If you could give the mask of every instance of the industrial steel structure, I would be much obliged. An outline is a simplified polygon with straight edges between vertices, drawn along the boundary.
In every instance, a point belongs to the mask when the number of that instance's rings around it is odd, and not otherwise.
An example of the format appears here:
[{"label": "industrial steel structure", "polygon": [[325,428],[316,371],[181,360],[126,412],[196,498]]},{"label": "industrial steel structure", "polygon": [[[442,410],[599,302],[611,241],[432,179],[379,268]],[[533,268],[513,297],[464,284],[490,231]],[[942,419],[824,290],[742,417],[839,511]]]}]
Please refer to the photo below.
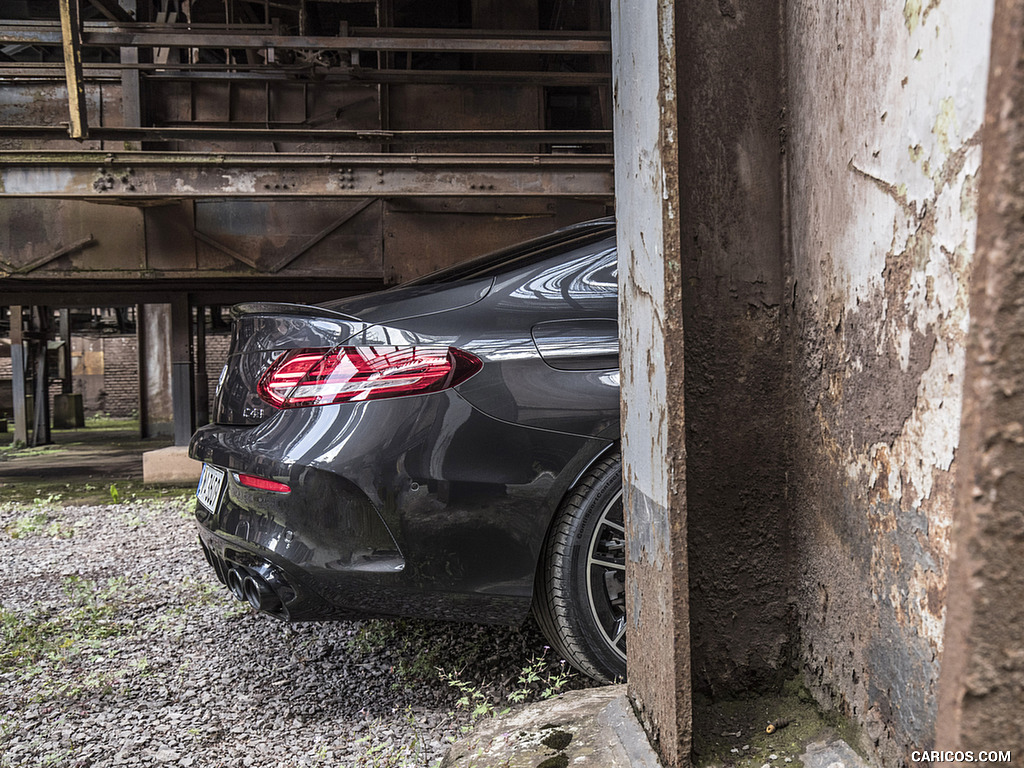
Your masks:
[{"label": "industrial steel structure", "polygon": [[[521,238],[608,212],[613,201],[608,4],[597,0],[529,0],[512,4],[484,0],[186,0],[11,0],[0,7],[0,287],[11,329],[14,392],[26,391],[25,355],[49,336],[47,314],[27,308],[140,305],[140,376],[144,433],[174,423],[176,442],[183,443],[204,414],[203,347],[204,307],[254,298],[313,301],[384,287]],[[14,397],[16,436],[24,439],[31,420]],[[173,413],[156,413],[164,399],[173,405]]]}]

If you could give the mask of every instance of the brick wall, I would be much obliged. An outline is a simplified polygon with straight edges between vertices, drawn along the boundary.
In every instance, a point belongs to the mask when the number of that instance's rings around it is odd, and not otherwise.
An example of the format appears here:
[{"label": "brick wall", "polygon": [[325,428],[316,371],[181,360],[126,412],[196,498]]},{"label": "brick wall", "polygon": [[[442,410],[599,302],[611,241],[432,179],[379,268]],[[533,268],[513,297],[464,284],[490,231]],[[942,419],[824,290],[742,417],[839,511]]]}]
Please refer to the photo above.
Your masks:
[{"label": "brick wall", "polygon": [[128,416],[137,415],[139,396],[139,378],[136,336],[102,336],[101,341],[103,358],[102,385],[98,410],[105,412],[112,416]]},{"label": "brick wall", "polygon": [[208,378],[210,403],[212,410],[215,392],[221,371],[227,359],[231,336],[229,332],[214,334],[206,334],[206,353],[207,357],[206,368]]},{"label": "brick wall", "polygon": [[[85,415],[104,413],[111,416],[128,417],[137,415],[139,400],[139,378],[136,335],[78,334],[72,338],[72,364],[73,392],[82,394]],[[230,331],[206,335],[207,362],[206,367],[211,407],[222,367],[226,361],[230,342]],[[0,410],[3,410],[3,403],[10,399],[11,361],[8,351],[7,356],[0,356]],[[61,392],[60,384],[51,385],[51,397]]]}]

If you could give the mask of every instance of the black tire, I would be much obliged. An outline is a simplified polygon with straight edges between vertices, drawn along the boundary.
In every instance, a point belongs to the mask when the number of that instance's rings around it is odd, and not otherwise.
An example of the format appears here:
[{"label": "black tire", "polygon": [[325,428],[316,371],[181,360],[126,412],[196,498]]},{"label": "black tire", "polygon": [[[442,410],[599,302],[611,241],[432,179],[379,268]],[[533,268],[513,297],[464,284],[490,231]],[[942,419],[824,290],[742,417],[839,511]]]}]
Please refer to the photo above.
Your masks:
[{"label": "black tire", "polygon": [[621,454],[616,452],[604,458],[585,474],[563,502],[555,518],[544,549],[534,600],[534,613],[551,646],[571,665],[588,676],[604,681],[623,681],[626,675],[625,632],[625,540],[622,503]]}]

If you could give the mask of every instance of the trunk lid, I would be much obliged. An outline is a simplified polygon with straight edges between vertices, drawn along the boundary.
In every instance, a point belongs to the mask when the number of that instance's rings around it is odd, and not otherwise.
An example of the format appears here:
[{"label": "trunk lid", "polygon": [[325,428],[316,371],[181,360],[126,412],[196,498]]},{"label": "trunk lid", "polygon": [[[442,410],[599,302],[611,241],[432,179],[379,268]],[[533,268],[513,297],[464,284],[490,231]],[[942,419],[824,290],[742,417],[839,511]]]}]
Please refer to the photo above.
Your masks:
[{"label": "trunk lid", "polygon": [[256,425],[270,417],[275,409],[259,397],[256,386],[261,376],[281,353],[294,348],[335,346],[366,329],[367,323],[353,317],[319,307],[279,303],[246,303],[232,307],[233,333],[227,361],[221,375],[216,391],[213,418],[216,423],[230,425]]},{"label": "trunk lid", "polygon": [[490,290],[493,278],[450,284],[412,285],[325,303],[319,306],[263,302],[239,304],[232,308],[234,328],[227,361],[217,387],[212,418],[218,424],[251,426],[261,423],[276,412],[275,408],[258,396],[256,384],[278,356],[288,350],[305,347],[335,347],[359,335],[353,344],[403,344],[405,339],[402,331],[381,326],[386,322],[396,322],[458,309],[480,301]]}]

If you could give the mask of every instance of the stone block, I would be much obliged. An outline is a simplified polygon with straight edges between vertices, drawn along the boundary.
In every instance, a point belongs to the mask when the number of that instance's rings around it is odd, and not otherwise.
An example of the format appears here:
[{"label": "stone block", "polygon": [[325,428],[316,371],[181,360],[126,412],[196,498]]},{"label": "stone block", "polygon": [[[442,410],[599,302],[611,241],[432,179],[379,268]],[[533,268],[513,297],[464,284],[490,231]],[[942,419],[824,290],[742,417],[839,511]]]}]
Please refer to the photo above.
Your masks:
[{"label": "stone block", "polygon": [[143,483],[152,484],[193,485],[197,484],[201,473],[202,464],[188,457],[188,450],[186,446],[170,446],[165,448],[149,451],[143,453]]},{"label": "stone block", "polygon": [[79,393],[55,395],[53,401],[53,426],[57,429],[77,429],[85,426],[83,396]]}]

